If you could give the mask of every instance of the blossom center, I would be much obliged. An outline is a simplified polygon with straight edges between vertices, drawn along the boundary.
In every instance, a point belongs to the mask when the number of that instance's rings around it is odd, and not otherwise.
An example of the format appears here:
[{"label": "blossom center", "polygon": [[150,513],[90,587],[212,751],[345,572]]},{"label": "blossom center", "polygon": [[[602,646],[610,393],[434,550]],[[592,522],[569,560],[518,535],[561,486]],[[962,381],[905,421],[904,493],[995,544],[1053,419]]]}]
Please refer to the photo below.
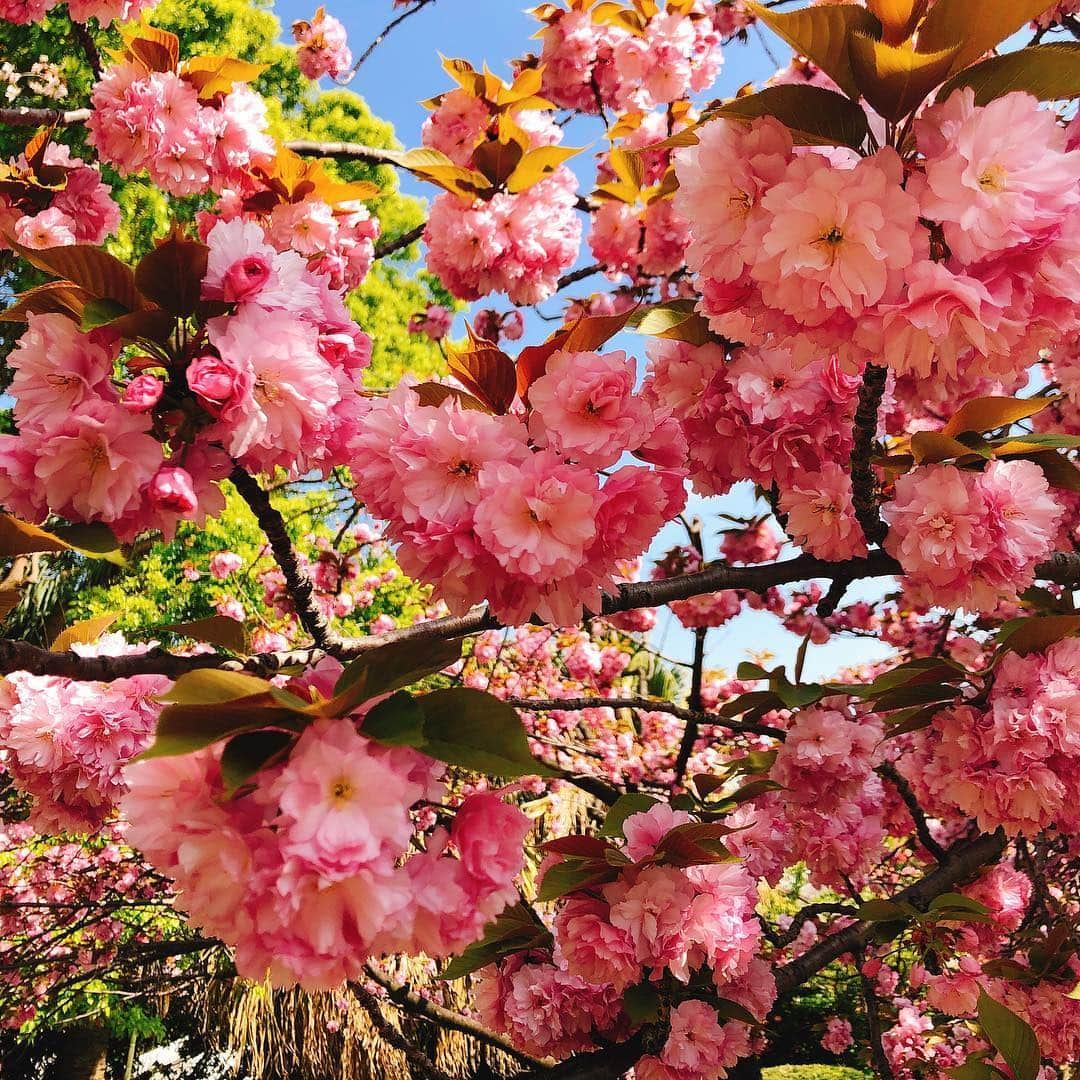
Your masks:
[{"label": "blossom center", "polygon": [[985,168],[978,178],[978,183],[983,192],[1000,192],[1005,190],[1007,186],[1007,175],[1005,169],[999,164],[994,163]]},{"label": "blossom center", "polygon": [[343,778],[339,778],[332,786],[330,790],[331,801],[338,804],[342,804],[347,802],[351,799],[353,792],[353,787],[351,783]]}]

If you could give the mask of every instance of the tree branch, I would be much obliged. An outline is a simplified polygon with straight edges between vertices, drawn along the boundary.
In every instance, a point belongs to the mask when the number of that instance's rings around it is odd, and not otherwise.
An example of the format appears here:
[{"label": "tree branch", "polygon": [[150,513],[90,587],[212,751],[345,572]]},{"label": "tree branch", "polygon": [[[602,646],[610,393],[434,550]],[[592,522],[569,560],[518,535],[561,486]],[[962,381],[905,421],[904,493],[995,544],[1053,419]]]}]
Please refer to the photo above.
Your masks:
[{"label": "tree branch", "polygon": [[269,496],[252,476],[237,466],[230,475],[230,480],[254,514],[267,538],[276,561],[284,574],[300,622],[319,648],[331,650],[339,643],[317,602],[312,582],[300,565],[298,557],[290,539],[282,516],[272,505]]},{"label": "tree branch", "polygon": [[878,413],[887,380],[887,368],[873,364],[867,364],[858,396],[858,403],[854,419],[854,439],[850,458],[852,491],[854,511],[868,544],[880,544],[885,538],[887,527],[880,517],[877,495],[877,481],[871,462],[878,421]]},{"label": "tree branch", "polygon": [[431,1021],[443,1029],[457,1031],[512,1057],[525,1066],[539,1070],[547,1070],[543,1063],[518,1049],[506,1038],[490,1031],[471,1018],[442,1007],[412,991],[408,985],[396,983],[369,964],[365,968],[370,979],[386,990],[389,1000],[406,1013]]},{"label": "tree branch", "polygon": [[[898,902],[908,902],[921,909],[932,899],[971,877],[984,865],[999,858],[1005,849],[1006,837],[1000,830],[992,834],[983,834],[972,840],[961,840],[950,848],[944,861],[928,875],[891,898]],[[875,924],[858,921],[825,938],[805,953],[775,972],[779,994],[784,995],[804,983],[816,973],[844,954],[860,952],[872,938]]]},{"label": "tree branch", "polygon": [[926,817],[910,785],[890,761],[879,766],[875,771],[893,786],[904,802],[913,820],[919,841],[938,863],[942,863],[947,856],[945,849],[935,840],[930,832]]},{"label": "tree branch", "polygon": [[787,734],[781,729],[763,724],[734,720],[706,711],[680,707],[663,700],[637,697],[609,698],[587,697],[560,699],[536,699],[512,697],[505,699],[506,703],[525,711],[565,711],[569,712],[595,708],[628,709],[664,713],[691,722],[727,728],[735,732],[769,737],[783,740]]},{"label": "tree branch", "polygon": [[871,1059],[878,1076],[883,1080],[893,1080],[893,1072],[882,1041],[882,1029],[879,1008],[879,1001],[871,980],[860,971],[860,977],[868,1025]]},{"label": "tree branch", "polygon": [[598,263],[589,266],[583,267],[568,273],[559,278],[556,286],[557,291],[593,276],[603,270],[603,264]]},{"label": "tree branch", "polygon": [[708,630],[704,627],[697,627],[695,631],[695,640],[689,700],[691,715],[687,717],[682,738],[674,767],[675,782],[680,783],[684,776],[698,734],[701,709],[705,651]]},{"label": "tree branch", "polygon": [[373,53],[376,49],[396,27],[434,1],[435,0],[415,0],[414,4],[387,24],[358,58],[346,79],[334,79],[341,85],[347,85],[353,79],[360,68]]},{"label": "tree branch", "polygon": [[449,1076],[437,1068],[428,1056],[411,1042],[386,1019],[375,996],[357,982],[349,983],[349,989],[367,1014],[373,1026],[383,1040],[405,1056],[410,1069],[410,1075],[425,1080],[450,1080]]},{"label": "tree branch", "polygon": [[375,246],[374,256],[376,260],[386,257],[413,244],[421,238],[426,228],[426,221],[395,238],[383,242]]}]

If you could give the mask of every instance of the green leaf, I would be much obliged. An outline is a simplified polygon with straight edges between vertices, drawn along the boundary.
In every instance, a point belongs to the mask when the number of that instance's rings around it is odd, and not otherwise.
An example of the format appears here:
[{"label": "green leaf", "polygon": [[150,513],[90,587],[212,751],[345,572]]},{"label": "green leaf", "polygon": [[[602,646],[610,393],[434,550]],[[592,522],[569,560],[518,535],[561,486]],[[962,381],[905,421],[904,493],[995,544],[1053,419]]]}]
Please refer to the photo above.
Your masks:
[{"label": "green leaf", "polygon": [[659,800],[644,793],[632,792],[620,796],[609,809],[600,832],[600,836],[622,836],[624,823],[631,816],[637,813],[648,811],[653,806],[658,804]]},{"label": "green leaf", "polygon": [[895,122],[914,111],[951,71],[959,45],[932,52],[916,51],[910,41],[894,45],[858,32],[851,37],[849,55],[856,80],[864,98],[881,115]]},{"label": "green leaf", "polygon": [[676,300],[640,310],[632,316],[628,324],[632,329],[644,335],[683,341],[700,346],[713,340],[707,319],[696,312],[696,303],[691,300]]},{"label": "green leaf", "polygon": [[849,41],[857,30],[876,38],[881,36],[881,24],[866,8],[852,4],[805,7],[791,12],[780,12],[748,0],[746,7],[766,25],[786,41],[794,50],[810,59],[836,82],[843,92],[855,100],[859,95],[849,56]]},{"label": "green leaf", "polygon": [[545,872],[537,893],[537,900],[542,901],[551,901],[571,893],[587,889],[616,879],[620,870],[605,860],[593,859],[568,859],[550,866]]},{"label": "green leaf", "polygon": [[220,761],[220,767],[227,794],[231,797],[251,781],[252,777],[268,765],[276,762],[284,757],[295,741],[295,736],[282,731],[262,730],[240,734],[234,737],[224,747]]},{"label": "green leaf", "polygon": [[719,998],[709,1001],[720,1018],[726,1020],[733,1020],[741,1022],[753,1027],[760,1027],[760,1022],[746,1007],[732,1000],[724,998]]},{"label": "green leaf", "polygon": [[870,131],[866,116],[862,108],[849,98],[830,90],[808,84],[786,84],[766,88],[758,92],[733,99],[709,111],[710,118],[720,116],[749,122],[761,116],[771,116],[787,127],[797,145],[820,146],[845,146],[858,150],[866,141]]},{"label": "green leaf", "polygon": [[411,746],[443,762],[486,774],[507,778],[536,775],[552,776],[558,773],[532,756],[525,730],[515,709],[490,694],[468,688],[454,688],[411,697],[411,705],[402,700],[409,695],[400,695],[372,709],[365,719],[362,730],[371,737],[390,744]]},{"label": "green leaf", "polygon": [[984,105],[1010,92],[1019,91],[1031,94],[1043,101],[1070,100],[1080,95],[1080,42],[1055,42],[1002,54],[976,63],[953,76],[939,90],[938,99],[943,101],[957,88],[972,87],[977,105]]},{"label": "green leaf", "polygon": [[938,895],[928,904],[928,910],[935,911],[946,909],[951,910],[961,910],[984,915],[989,914],[989,909],[984,905],[973,899],[962,894],[950,892]]},{"label": "green leaf", "polygon": [[1040,1068],[1041,1054],[1037,1038],[1031,1027],[1008,1008],[981,990],[977,1007],[978,1021],[988,1039],[1000,1054],[1014,1074],[1015,1080],[1035,1080]]},{"label": "green leaf", "polygon": [[447,667],[460,658],[464,638],[459,637],[446,640],[407,640],[388,644],[364,654],[347,665],[334,688],[334,696],[326,707],[324,714],[334,716],[344,715],[369,699],[410,686],[424,678]]},{"label": "green leaf", "polygon": [[212,669],[203,669],[185,673],[180,676],[169,691],[157,699],[163,702],[196,706],[222,703],[269,693],[272,687],[269,682],[244,673]]},{"label": "green leaf", "polygon": [[1080,628],[1080,615],[1067,614],[1059,615],[1034,616],[1011,620],[1003,624],[997,638],[997,652],[995,656],[995,663],[1008,652],[1015,652],[1022,656],[1043,651],[1057,642],[1076,633]]},{"label": "green leaf", "polygon": [[362,732],[366,736],[388,746],[406,746],[418,749],[424,747],[424,730],[425,714],[417,699],[407,693],[399,692],[374,706],[364,717],[362,723]]},{"label": "green leaf", "polygon": [[198,751],[226,738],[246,732],[276,729],[298,732],[303,729],[303,718],[293,711],[274,706],[268,694],[208,706],[198,705],[169,705],[160,713],[153,744],[134,759],[139,760],[180,755]]},{"label": "green leaf", "polygon": [[659,993],[653,984],[646,982],[627,988],[624,992],[622,1000],[623,1010],[631,1022],[636,1025],[655,1021],[659,1019],[661,1003]]},{"label": "green leaf", "polygon": [[550,943],[551,935],[524,904],[519,903],[505,911],[493,922],[486,927],[483,938],[470,946],[459,956],[454,958],[441,973],[440,978],[449,981],[459,979],[508,955],[529,949],[542,947]]},{"label": "green leaf", "polygon": [[956,1080],[993,1080],[1006,1075],[1000,1070],[984,1061],[985,1052],[980,1052],[969,1057],[962,1065],[944,1069],[946,1074]]},{"label": "green leaf", "polygon": [[871,900],[863,903],[858,909],[857,918],[867,922],[894,922],[908,919],[909,915],[902,906],[895,902],[887,900]]},{"label": "green leaf", "polygon": [[85,332],[107,325],[123,315],[129,314],[128,309],[116,301],[106,298],[89,300],[84,307],[80,324],[80,329]]}]

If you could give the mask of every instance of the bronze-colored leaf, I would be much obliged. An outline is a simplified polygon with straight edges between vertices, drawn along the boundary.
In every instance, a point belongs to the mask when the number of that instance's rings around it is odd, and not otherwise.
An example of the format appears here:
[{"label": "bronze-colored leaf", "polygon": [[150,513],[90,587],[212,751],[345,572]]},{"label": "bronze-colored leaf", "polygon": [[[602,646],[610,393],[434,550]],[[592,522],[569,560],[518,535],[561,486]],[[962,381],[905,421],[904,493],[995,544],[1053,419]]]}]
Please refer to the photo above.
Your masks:
[{"label": "bronze-colored leaf", "polygon": [[709,110],[709,115],[749,121],[762,116],[771,116],[788,128],[795,143],[802,145],[837,145],[860,149],[870,133],[865,111],[852,100],[827,89],[807,84],[793,84],[768,87],[756,93],[738,97]]},{"label": "bronze-colored leaf", "polygon": [[953,76],[939,90],[936,100],[943,101],[957,88],[970,87],[974,90],[976,104],[984,105],[1010,92],[1019,91],[1031,94],[1043,101],[1070,100],[1080,96],[1080,41],[1050,43],[996,56],[971,65]]},{"label": "bronze-colored leaf", "polygon": [[64,629],[53,641],[50,645],[50,651],[56,653],[69,651],[74,644],[81,644],[92,645],[121,616],[122,612],[111,612],[96,617],[78,622]]},{"label": "bronze-colored leaf", "polygon": [[931,53],[917,52],[909,42],[894,46],[856,32],[850,40],[850,58],[856,82],[864,98],[882,116],[895,122],[913,112],[948,75],[959,49],[959,45]]},{"label": "bronze-colored leaf", "polygon": [[13,304],[0,314],[0,321],[15,322],[26,322],[29,314],[63,314],[80,323],[87,302],[90,298],[84,290],[67,281],[53,281],[29,290],[20,295]]},{"label": "bronze-colored leaf", "polygon": [[201,297],[202,280],[206,275],[209,249],[206,245],[186,237],[179,228],[175,230],[139,262],[134,278],[136,286],[143,295],[174,316],[185,317],[194,313]]},{"label": "bronze-colored leaf", "polygon": [[493,343],[477,337],[469,327],[469,345],[461,349],[450,346],[447,350],[447,362],[450,372],[468,390],[495,413],[501,415],[507,412],[515,396],[517,388],[516,372],[513,360]]}]

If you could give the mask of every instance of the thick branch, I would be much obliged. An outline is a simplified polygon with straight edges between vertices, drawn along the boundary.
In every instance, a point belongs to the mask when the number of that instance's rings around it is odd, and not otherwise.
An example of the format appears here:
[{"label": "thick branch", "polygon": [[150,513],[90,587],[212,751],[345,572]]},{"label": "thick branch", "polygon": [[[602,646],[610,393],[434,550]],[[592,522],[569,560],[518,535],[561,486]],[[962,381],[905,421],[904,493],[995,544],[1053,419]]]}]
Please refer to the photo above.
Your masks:
[{"label": "thick branch", "polygon": [[269,496],[252,476],[237,466],[230,476],[230,480],[256,517],[269,543],[275,559],[284,574],[301,625],[311,636],[318,647],[331,650],[338,642],[317,602],[312,582],[300,565],[299,559],[290,539],[282,515],[272,506]]},{"label": "thick branch", "polygon": [[604,269],[603,264],[598,263],[589,266],[583,267],[568,273],[559,278],[557,284],[557,291],[593,276]]},{"label": "thick branch", "polygon": [[594,1052],[579,1054],[550,1069],[543,1067],[516,1074],[511,1080],[613,1080],[624,1075],[643,1055],[643,1034],[639,1032],[624,1043],[612,1044]]},{"label": "thick branch", "polygon": [[44,108],[8,107],[0,109],[0,125],[11,127],[70,126],[87,122],[91,114],[91,109],[67,110],[60,110]]},{"label": "thick branch", "polygon": [[[991,834],[983,834],[970,841],[960,841],[950,849],[941,865],[921,880],[892,897],[893,901],[910,903],[917,908],[923,908],[936,896],[949,891],[974,875],[979,868],[999,858],[1005,849],[1006,839],[1002,831]],[[805,982],[833,961],[845,954],[860,952],[872,938],[875,924],[858,921],[825,938],[807,952],[776,971],[777,986],[781,995],[788,993]]]},{"label": "thick branch", "polygon": [[[776,563],[733,568],[721,562],[697,573],[653,581],[622,584],[615,596],[604,596],[603,615],[655,606],[727,588],[763,592],[774,586],[834,576],[841,571],[855,579],[900,575],[900,565],[883,551],[873,551],[868,558],[833,564],[806,555]],[[237,667],[256,672],[274,671],[297,664],[314,663],[324,654],[317,648],[251,657],[241,662],[222,656],[175,657],[160,651],[129,657],[82,658],[73,653],[50,653],[24,642],[0,641],[0,675],[15,671],[66,676],[75,679],[107,681],[139,674],[162,673],[174,676],[191,669],[213,667]],[[476,606],[464,615],[426,621],[382,634],[336,641],[330,651],[341,660],[354,658],[393,642],[440,640],[503,628],[484,606]],[[1058,552],[1035,569],[1037,579],[1072,586],[1080,585],[1080,554]],[[708,714],[708,722],[738,730],[733,724]],[[553,707],[569,708],[565,702]]]},{"label": "thick branch", "polygon": [[689,722],[723,727],[736,732],[770,737],[783,740],[786,733],[781,729],[767,725],[729,719],[707,711],[680,707],[666,701],[647,698],[600,698],[536,699],[511,697],[506,699],[507,703],[516,708],[531,712],[550,711],[576,711],[595,708],[630,709],[668,714]]},{"label": "thick branch", "polygon": [[893,1073],[882,1039],[882,1029],[878,998],[871,980],[864,974],[860,973],[860,977],[868,1024],[871,1059],[877,1074],[883,1080],[893,1080]]},{"label": "thick branch", "polygon": [[369,964],[366,971],[371,979],[386,990],[389,1000],[406,1013],[432,1021],[442,1029],[457,1031],[512,1057],[525,1066],[535,1069],[546,1069],[543,1063],[516,1048],[508,1039],[490,1031],[471,1018],[442,1007],[412,991],[407,985],[397,984]]},{"label": "thick branch", "polygon": [[[695,645],[691,676],[692,680],[689,701],[690,710],[695,714],[700,714],[701,710],[705,649],[708,632],[707,628],[701,627],[695,629]],[[692,715],[686,719],[682,738],[674,767],[675,782],[680,783],[683,778],[696,741],[699,727],[698,715]]]},{"label": "thick branch", "polygon": [[878,421],[878,413],[887,380],[887,368],[867,363],[859,392],[853,432],[854,439],[850,460],[854,510],[868,544],[880,544],[885,538],[887,527],[880,518],[877,495],[877,482],[871,462]]},{"label": "thick branch", "polygon": [[305,139],[286,142],[286,148],[301,156],[356,161],[373,165],[386,165],[401,166],[400,152],[371,147],[362,144],[349,142],[310,140]]},{"label": "thick branch", "polygon": [[367,1014],[373,1026],[384,1041],[406,1056],[411,1075],[426,1080],[450,1080],[449,1076],[438,1069],[428,1057],[389,1022],[382,1013],[378,999],[359,983],[350,983],[349,989]]}]

